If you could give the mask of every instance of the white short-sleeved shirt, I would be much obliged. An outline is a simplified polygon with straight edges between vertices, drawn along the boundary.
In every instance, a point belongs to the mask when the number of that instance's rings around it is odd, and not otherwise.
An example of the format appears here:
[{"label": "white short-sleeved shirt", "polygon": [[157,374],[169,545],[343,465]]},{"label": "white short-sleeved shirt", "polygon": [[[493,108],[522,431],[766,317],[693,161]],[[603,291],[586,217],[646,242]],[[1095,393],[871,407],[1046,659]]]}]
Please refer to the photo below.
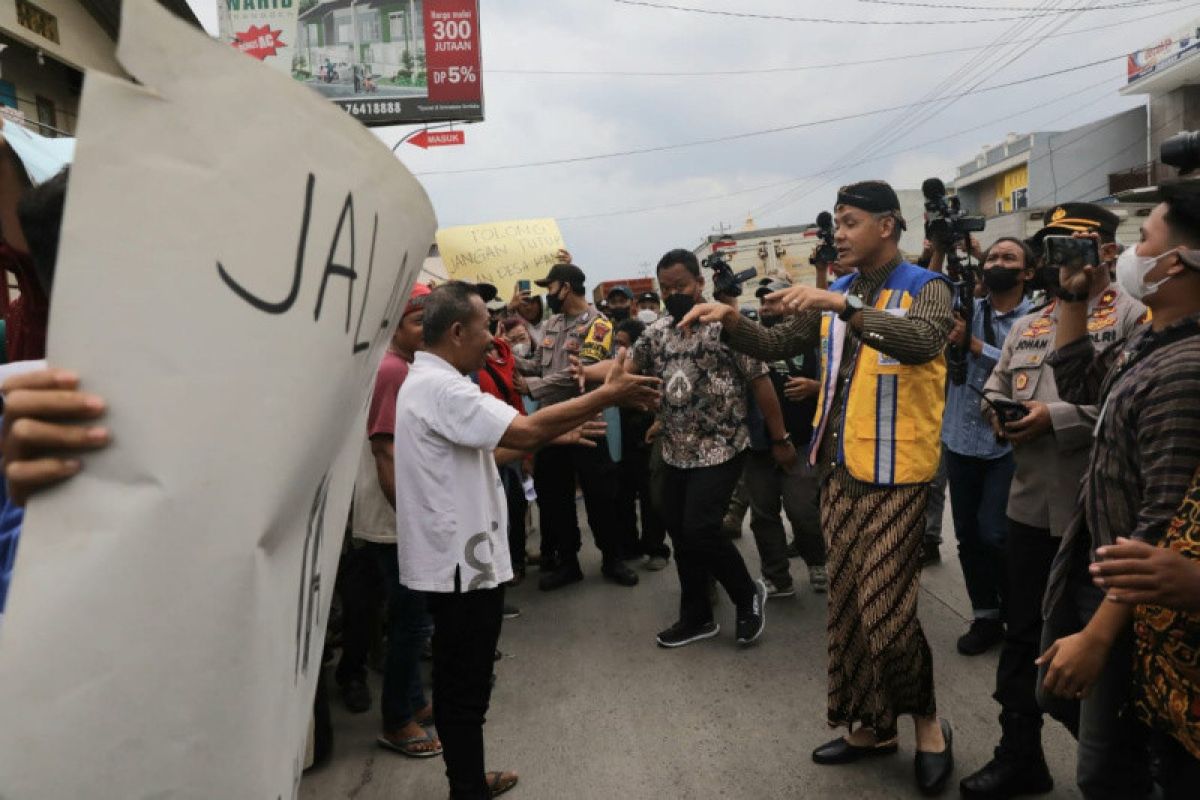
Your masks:
[{"label": "white short-sleeved shirt", "polygon": [[506,500],[493,452],[518,411],[486,393],[449,363],[431,353],[419,352],[397,398],[395,439],[397,531],[400,583],[415,591],[448,592],[494,588],[513,578],[507,535],[508,518]]}]

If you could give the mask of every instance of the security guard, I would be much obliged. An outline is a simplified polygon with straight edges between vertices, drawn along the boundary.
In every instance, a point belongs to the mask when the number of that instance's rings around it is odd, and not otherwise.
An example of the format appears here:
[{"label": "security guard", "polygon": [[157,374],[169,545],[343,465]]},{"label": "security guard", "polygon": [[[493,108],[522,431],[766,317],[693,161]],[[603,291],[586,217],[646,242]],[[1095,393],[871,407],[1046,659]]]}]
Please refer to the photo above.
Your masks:
[{"label": "security guard", "polygon": [[[607,447],[546,446],[535,456],[534,479],[540,509],[542,538],[540,590],[549,591],[583,580],[578,558],[581,542],[575,504],[576,480],[583,491],[589,526],[603,558],[602,575],[622,586],[637,585],[638,576],[621,561],[617,549],[618,521],[615,514],[618,485],[616,467]],[[547,289],[546,302],[552,314],[530,358],[516,361],[531,395],[543,407],[578,396],[578,386],[570,371],[570,357],[577,356],[585,365],[609,358],[614,333],[610,321],[588,305],[585,293],[585,276],[581,268],[569,263],[558,263],[536,284]]]},{"label": "security guard", "polygon": [[[998,666],[995,699],[1001,704],[1002,739],[991,762],[961,782],[962,796],[974,798],[1011,797],[1021,794],[1049,792],[1054,787],[1043,757],[1041,742],[1042,713],[1035,695],[1037,675],[1034,660],[1041,652],[1042,617],[1041,608],[1051,565],[1073,510],[1078,486],[1086,467],[1097,411],[1094,406],[1079,406],[1060,401],[1052,367],[1045,363],[1055,344],[1058,299],[1017,320],[1006,339],[999,360],[984,390],[989,397],[1021,402],[1030,412],[1023,420],[1003,426],[993,421],[994,428],[1013,444],[1016,469],[1009,494],[1006,563],[1008,586],[1005,639]],[[1109,269],[1101,269],[1089,298],[1089,332],[1098,350],[1125,338],[1146,316],[1145,306],[1109,282]],[[1041,248],[1045,236],[1095,231],[1100,237],[1102,266],[1109,267],[1118,256],[1115,235],[1120,218],[1098,205],[1072,202],[1053,209],[1046,224],[1029,242]],[[1043,284],[1057,288],[1057,267],[1043,267]],[[1071,727],[1078,709],[1066,709],[1064,722]],[[984,402],[984,414],[995,420],[995,412]]]}]

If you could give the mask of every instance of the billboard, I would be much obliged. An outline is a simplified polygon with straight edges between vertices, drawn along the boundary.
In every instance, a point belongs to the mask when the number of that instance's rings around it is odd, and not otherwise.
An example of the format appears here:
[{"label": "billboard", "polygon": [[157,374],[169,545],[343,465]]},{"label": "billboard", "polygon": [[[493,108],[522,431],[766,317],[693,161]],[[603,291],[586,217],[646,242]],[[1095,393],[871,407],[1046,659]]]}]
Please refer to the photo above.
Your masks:
[{"label": "billboard", "polygon": [[218,0],[219,38],[245,53],[302,82],[369,127],[447,121],[482,121],[483,109],[478,0]]},{"label": "billboard", "polygon": [[1200,52],[1200,21],[1176,32],[1153,45],[1130,54],[1127,60],[1127,85],[1132,84],[1157,72],[1161,71],[1195,55]]}]

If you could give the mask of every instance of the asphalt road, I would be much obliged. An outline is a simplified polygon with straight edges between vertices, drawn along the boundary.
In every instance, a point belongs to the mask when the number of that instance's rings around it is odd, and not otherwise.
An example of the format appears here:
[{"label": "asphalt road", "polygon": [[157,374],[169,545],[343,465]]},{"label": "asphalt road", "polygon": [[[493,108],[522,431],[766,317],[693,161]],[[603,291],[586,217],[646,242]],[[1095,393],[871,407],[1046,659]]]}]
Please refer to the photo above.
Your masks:
[{"label": "asphalt road", "polygon": [[[825,598],[810,592],[802,561],[792,561],[799,591],[796,598],[769,601],[766,634],[756,648],[741,651],[732,642],[732,608],[724,597],[717,614],[723,633],[717,638],[674,651],[656,648],[653,635],[675,619],[679,589],[673,565],[658,574],[639,569],[641,584],[630,590],[601,581],[598,555],[589,541],[584,548],[585,582],[547,595],[536,590],[536,572],[509,596],[523,611],[521,618],[505,622],[500,647],[503,652],[486,731],[489,767],[519,771],[521,784],[507,795],[515,800],[551,800],[605,798],[846,798],[853,800],[919,797],[912,778],[912,725],[902,721],[900,754],[853,766],[821,767],[810,761],[811,749],[836,735],[825,726]],[[956,654],[954,641],[966,628],[969,609],[947,512],[942,563],[923,574],[920,617],[934,653],[939,712],[953,722],[957,771],[946,797],[958,797],[957,780],[989,760],[998,737],[997,706],[991,699],[997,652],[970,659]],[[332,762],[306,775],[299,790],[301,799],[422,800],[448,796],[441,759],[413,760],[377,748],[378,710],[352,716],[334,700],[335,750]],[[1073,784],[1074,743],[1061,727],[1048,721],[1044,736],[1058,799],[1080,797]],[[749,530],[738,544],[753,572],[759,563]],[[378,675],[372,674],[373,690],[378,698]]]}]

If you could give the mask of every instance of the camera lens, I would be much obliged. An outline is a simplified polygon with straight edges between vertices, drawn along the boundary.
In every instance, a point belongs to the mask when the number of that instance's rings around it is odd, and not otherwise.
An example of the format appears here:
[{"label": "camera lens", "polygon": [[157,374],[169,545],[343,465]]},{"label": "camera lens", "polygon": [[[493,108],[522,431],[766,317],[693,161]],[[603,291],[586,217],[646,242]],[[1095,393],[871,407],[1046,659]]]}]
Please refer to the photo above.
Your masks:
[{"label": "camera lens", "polygon": [[1186,131],[1177,134],[1162,142],[1160,149],[1160,159],[1163,163],[1177,168],[1182,173],[1190,172],[1200,165],[1200,131]]}]

